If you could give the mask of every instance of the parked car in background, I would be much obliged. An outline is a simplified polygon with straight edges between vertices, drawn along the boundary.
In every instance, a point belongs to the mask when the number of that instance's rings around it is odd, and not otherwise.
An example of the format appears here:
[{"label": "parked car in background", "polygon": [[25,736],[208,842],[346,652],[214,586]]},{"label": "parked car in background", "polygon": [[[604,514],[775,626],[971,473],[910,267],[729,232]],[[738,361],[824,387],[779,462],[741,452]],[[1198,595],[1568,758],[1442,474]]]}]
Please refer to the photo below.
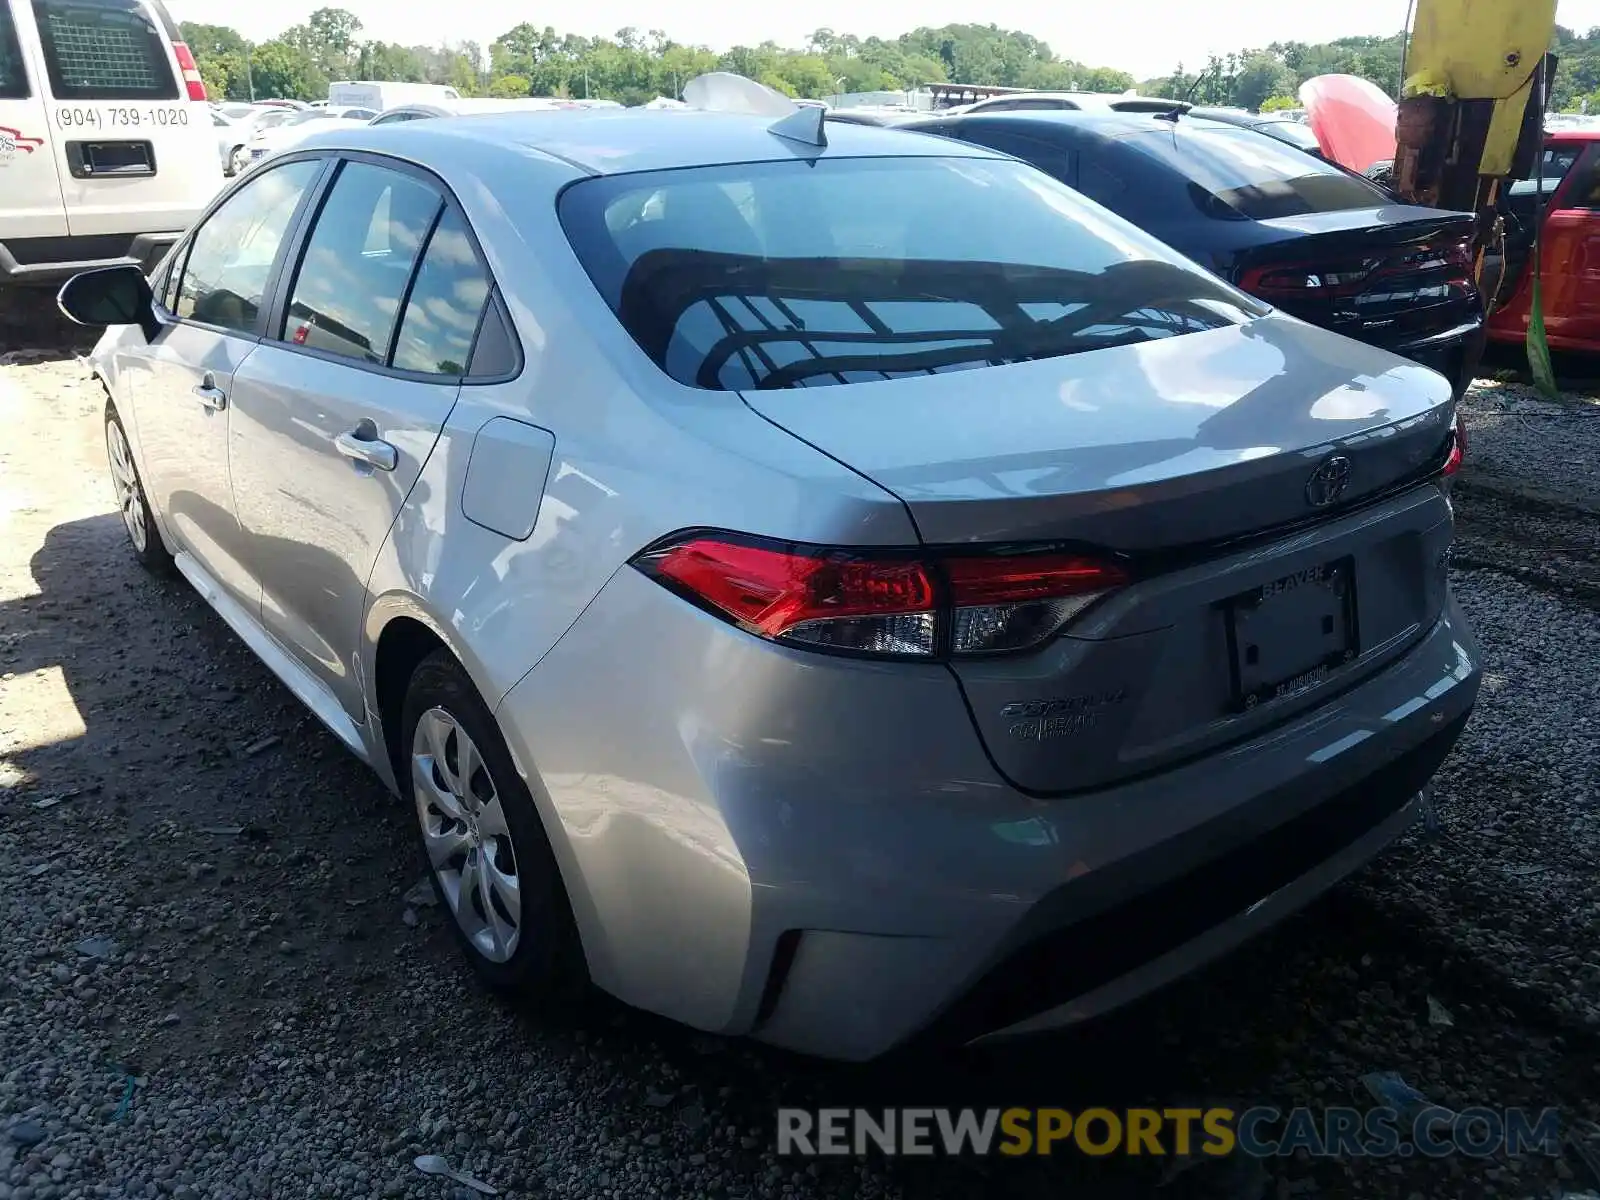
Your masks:
[{"label": "parked car in background", "polygon": [[[550,995],[593,981],[623,999],[698,1027],[840,1058],[869,1059],[920,1034],[957,1041],[1068,1024],[1134,998],[1238,944],[1373,857],[1425,811],[1421,790],[1462,730],[1479,688],[1478,647],[1448,588],[1449,476],[1461,460],[1450,387],[1431,370],[1278,313],[1032,167],[973,144],[839,123],[795,109],[782,119],[707,112],[528,112],[331,128],[234,182],[158,271],[83,274],[61,291],[69,316],[114,325],[96,346],[112,475],[133,551],[154,570],[174,566],[332,731],[409,801],[439,898],[464,955],[491,986]],[[151,620],[187,618],[154,588]]]},{"label": "parked car in background", "polygon": [[364,124],[378,115],[376,111],[365,108],[328,105],[323,107],[305,109],[294,113],[284,120],[264,126],[253,131],[248,143],[248,166],[252,166],[271,156],[282,153],[318,131],[329,128],[328,122],[353,125]]},{"label": "parked car in background", "polygon": [[1188,102],[1166,98],[1084,92],[1045,92],[1041,91],[995,96],[945,111],[945,115],[990,114],[1005,112],[1044,111],[1136,112],[1156,113],[1188,110]]},{"label": "parked car in background", "polygon": [[1197,107],[1188,111],[1191,117],[1216,121],[1249,129],[1275,138],[1308,153],[1321,157],[1326,157],[1309,125],[1292,117],[1276,113],[1262,114],[1234,108]]},{"label": "parked car in background", "polygon": [[221,179],[211,112],[194,58],[159,0],[0,0],[0,286],[57,283],[87,266],[122,263],[152,266],[215,195]]},{"label": "parked car in background", "polygon": [[212,117],[218,140],[218,150],[225,176],[233,176],[249,166],[249,145],[255,132],[275,127],[291,119],[296,110],[273,106],[248,104],[213,105]]},{"label": "parked car in background", "polygon": [[378,114],[370,123],[374,125],[389,125],[423,119],[517,111],[546,111],[574,107],[561,99],[529,98],[514,99],[473,98],[401,105]]},{"label": "parked car in background", "polygon": [[329,98],[318,106],[334,108],[363,108],[378,112],[405,104],[453,101],[461,98],[457,89],[443,85],[389,81],[338,81],[329,85]]},{"label": "parked car in background", "polygon": [[1483,304],[1473,279],[1473,215],[1402,206],[1371,181],[1260,132],[1187,115],[1160,116],[1055,112],[950,117],[906,124],[902,129],[937,134],[1009,153],[1032,163],[1250,293],[1293,315],[1432,367],[1448,377],[1459,396],[1472,381],[1484,347]]},{"label": "parked car in background", "polygon": [[1542,162],[1543,205],[1537,178],[1511,184],[1502,205],[1507,227],[1507,264],[1503,306],[1490,317],[1488,338],[1502,342],[1523,342],[1531,320],[1535,230],[1539,230],[1538,213],[1543,210],[1540,286],[1542,310],[1548,345],[1561,350],[1600,354],[1600,129],[1571,126],[1547,134]]},{"label": "parked car in background", "polygon": [[866,106],[852,106],[844,108],[829,108],[825,114],[825,121],[886,127],[890,127],[925,118],[927,113],[910,107]]}]

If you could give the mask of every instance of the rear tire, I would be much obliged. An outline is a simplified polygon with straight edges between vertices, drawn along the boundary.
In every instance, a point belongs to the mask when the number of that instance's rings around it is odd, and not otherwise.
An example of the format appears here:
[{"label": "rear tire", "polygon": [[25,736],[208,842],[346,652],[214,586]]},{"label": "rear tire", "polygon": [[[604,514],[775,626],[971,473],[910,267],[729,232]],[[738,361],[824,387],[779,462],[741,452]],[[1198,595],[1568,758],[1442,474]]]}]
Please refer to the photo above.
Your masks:
[{"label": "rear tire", "polygon": [[121,517],[135,558],[147,571],[160,576],[170,575],[174,568],[173,558],[164,544],[138,473],[126,432],[112,403],[107,401],[104,422],[109,466]]},{"label": "rear tire", "polygon": [[400,777],[417,816],[425,864],[459,946],[476,973],[493,988],[544,1002],[569,1002],[581,995],[589,980],[567,893],[534,801],[519,774],[492,715],[461,666],[442,648],[425,658],[412,675],[402,712]]},{"label": "rear tire", "polygon": [[230,152],[228,164],[228,174],[235,176],[241,173],[245,168],[248,162],[248,155],[245,146],[236,146]]}]

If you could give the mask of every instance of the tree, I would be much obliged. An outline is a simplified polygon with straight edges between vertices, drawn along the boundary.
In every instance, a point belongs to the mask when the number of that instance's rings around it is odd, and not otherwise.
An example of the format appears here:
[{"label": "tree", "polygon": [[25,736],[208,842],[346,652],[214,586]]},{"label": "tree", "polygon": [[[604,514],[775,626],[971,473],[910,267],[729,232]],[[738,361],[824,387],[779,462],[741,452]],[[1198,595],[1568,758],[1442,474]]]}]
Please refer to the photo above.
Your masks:
[{"label": "tree", "polygon": [[355,15],[343,9],[333,8],[322,8],[313,12],[308,19],[307,25],[317,47],[330,56],[349,58],[356,50],[358,36],[362,28],[362,23]]},{"label": "tree", "polygon": [[489,89],[489,95],[494,98],[507,99],[523,98],[530,95],[529,81],[526,77],[515,75],[501,75],[493,80]]},{"label": "tree", "polygon": [[426,82],[427,74],[422,61],[416,51],[400,45],[375,41],[362,44],[356,61],[358,74],[361,79],[406,82]]},{"label": "tree", "polygon": [[1285,93],[1292,84],[1292,74],[1280,58],[1268,52],[1257,52],[1245,58],[1234,81],[1233,104],[1256,111],[1268,98]]},{"label": "tree", "polygon": [[[689,79],[715,69],[735,71],[792,96],[820,97],[839,92],[899,91],[941,81],[1116,93],[1136,86],[1128,72],[1069,59],[1028,33],[977,23],[919,27],[894,38],[864,37],[825,27],[814,30],[799,49],[766,42],[721,53],[673,42],[663,30],[625,27],[609,38],[587,38],[524,21],[503,33],[487,49],[475,44],[409,47],[361,38],[362,22],[348,10],[326,6],[258,48],[227,26],[186,23],[181,28],[212,96],[247,99],[252,72],[257,94],[314,98],[325,95],[328,78],[366,77],[447,84],[466,94],[605,97],[631,103],[661,94],[677,96]],[[1198,73],[1179,64],[1171,74],[1139,83],[1141,93],[1209,103],[1269,108],[1291,106],[1302,82],[1319,74],[1348,73],[1365,77],[1392,96],[1399,87],[1403,36],[1347,37],[1324,43],[1284,42],[1212,57]],[[1555,80],[1553,107],[1600,109],[1600,28],[1582,34],[1558,25],[1553,46],[1562,61]]]},{"label": "tree", "polygon": [[298,46],[279,40],[257,46],[250,57],[257,97],[309,100],[323,98],[328,94],[328,79],[308,53]]}]

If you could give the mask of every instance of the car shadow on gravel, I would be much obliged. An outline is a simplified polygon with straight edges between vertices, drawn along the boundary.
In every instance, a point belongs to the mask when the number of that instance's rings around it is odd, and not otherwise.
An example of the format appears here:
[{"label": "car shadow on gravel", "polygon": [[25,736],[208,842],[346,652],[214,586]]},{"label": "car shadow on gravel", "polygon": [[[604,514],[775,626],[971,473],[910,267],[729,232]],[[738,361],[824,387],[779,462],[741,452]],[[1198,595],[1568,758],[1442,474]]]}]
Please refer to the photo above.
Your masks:
[{"label": "car shadow on gravel", "polygon": [[[1093,1025],[994,1049],[936,1050],[866,1066],[826,1065],[737,1039],[708,1037],[593,994],[574,1012],[543,1014],[482,992],[455,950],[441,909],[405,899],[422,870],[409,814],[298,703],[183,581],[154,581],[131,563],[119,518],[107,514],[54,526],[29,561],[37,593],[0,603],[0,648],[35,737],[0,763],[26,777],[0,792],[0,837],[40,885],[25,926],[10,932],[69,960],[79,938],[109,936],[124,949],[84,1013],[111,1058],[158,1079],[178,1074],[261,1090],[262,1063],[314,1054],[329,1080],[415,1073],[417,1092],[383,1118],[396,1161],[438,1147],[424,1080],[453,1058],[463,1016],[489,1032],[509,1105],[539,1121],[556,1093],[601,1097],[593,1120],[691,1159],[711,1148],[728,1179],[750,1183],[726,1195],[773,1194],[797,1173],[816,1195],[865,1195],[857,1160],[774,1161],[778,1107],[1174,1107],[1367,1104],[1358,1080],[1365,1071],[1397,1069],[1427,1086],[1447,1087],[1458,1056],[1507,1079],[1504,1095],[1463,1097],[1469,1102],[1537,1102],[1540,1085],[1522,1079],[1512,1049],[1470,1030],[1429,1029],[1425,998],[1439,986],[1373,914],[1339,892],[1202,972]],[[878,1160],[870,1164],[874,1190],[886,1179],[908,1197],[942,1199],[1151,1196],[1175,1199],[1263,1195],[1269,1179],[1334,1195],[1436,1193],[1438,1164],[1390,1165],[1212,1160],[1176,1174],[1169,1160],[1065,1154],[1020,1160]],[[95,902],[46,899],[42,886],[56,869],[101,879]],[[1448,1195],[1477,1194],[1454,1178]]]}]

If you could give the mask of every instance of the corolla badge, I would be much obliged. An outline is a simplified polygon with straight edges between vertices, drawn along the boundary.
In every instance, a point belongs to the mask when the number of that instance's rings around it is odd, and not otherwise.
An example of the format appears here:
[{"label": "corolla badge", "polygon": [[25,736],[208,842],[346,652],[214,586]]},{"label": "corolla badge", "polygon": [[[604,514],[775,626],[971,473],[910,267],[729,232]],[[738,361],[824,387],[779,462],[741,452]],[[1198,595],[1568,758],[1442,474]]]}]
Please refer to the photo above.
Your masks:
[{"label": "corolla badge", "polygon": [[1319,464],[1308,480],[1305,492],[1308,503],[1314,507],[1325,507],[1338,501],[1347,490],[1352,473],[1352,465],[1349,459],[1341,455],[1332,455]]}]

